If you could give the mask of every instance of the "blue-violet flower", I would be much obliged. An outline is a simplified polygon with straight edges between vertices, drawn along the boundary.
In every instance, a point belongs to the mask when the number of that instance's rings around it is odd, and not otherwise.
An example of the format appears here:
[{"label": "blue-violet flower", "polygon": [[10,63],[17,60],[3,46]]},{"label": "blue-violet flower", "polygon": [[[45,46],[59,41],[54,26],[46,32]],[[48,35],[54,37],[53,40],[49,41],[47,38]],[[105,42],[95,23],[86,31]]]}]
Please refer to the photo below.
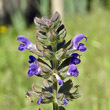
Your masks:
[{"label": "blue-violet flower", "polygon": [[31,43],[31,41],[27,38],[21,35],[22,36],[18,36],[17,40],[22,42],[24,44],[20,44],[18,48],[18,50],[23,51],[26,49],[32,50],[31,49],[35,48],[35,45]]},{"label": "blue-violet flower", "polygon": [[68,75],[73,75],[71,76],[77,77],[79,75],[79,71],[77,70],[77,66],[73,64],[72,64],[68,66],[70,67],[69,68],[67,72]]},{"label": "blue-violet flower", "polygon": [[31,60],[27,61],[30,63],[33,63],[37,61],[37,60],[34,56],[30,55],[29,58]]},{"label": "blue-violet flower", "polygon": [[80,55],[76,53],[73,53],[71,57],[70,58],[70,64],[75,64],[75,65],[80,63],[81,61],[78,57],[77,59],[78,55],[80,58]]},{"label": "blue-violet flower", "polygon": [[86,51],[87,47],[82,43],[81,42],[78,46],[78,44],[81,40],[85,38],[87,42],[87,36],[86,38],[83,34],[79,34],[77,35],[72,39],[73,45],[73,49],[76,49],[81,51],[82,52]]},{"label": "blue-violet flower", "polygon": [[43,99],[44,98],[40,97],[37,102],[37,104],[38,104],[42,103]]},{"label": "blue-violet flower", "polygon": [[67,106],[68,102],[64,97],[62,100],[65,106],[66,104]]},{"label": "blue-violet flower", "polygon": [[29,67],[30,68],[28,72],[28,76],[30,76],[30,77],[34,75],[38,75],[39,74],[41,69],[34,63],[32,64],[30,64]]}]

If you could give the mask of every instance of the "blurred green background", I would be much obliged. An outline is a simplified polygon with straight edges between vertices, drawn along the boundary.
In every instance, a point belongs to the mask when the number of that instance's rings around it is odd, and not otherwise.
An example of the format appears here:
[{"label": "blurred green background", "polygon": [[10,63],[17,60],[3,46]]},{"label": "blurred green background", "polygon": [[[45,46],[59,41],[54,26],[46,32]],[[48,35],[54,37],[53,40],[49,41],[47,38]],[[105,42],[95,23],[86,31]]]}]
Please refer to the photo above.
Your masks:
[{"label": "blurred green background", "polygon": [[[74,85],[79,83],[80,87],[80,91],[83,95],[82,97],[69,103],[65,108],[68,110],[110,110],[110,53],[110,0],[70,0],[64,0],[64,6],[63,13],[64,11],[63,22],[67,30],[67,35],[66,40],[73,38],[77,34],[81,33],[88,37],[88,42],[83,41],[87,47],[87,52],[81,53],[81,63],[82,64],[78,65],[79,75],[77,78],[72,77]],[[1,25],[0,26],[0,110],[37,110],[40,106],[46,110],[52,110],[52,104],[42,105],[38,105],[30,102],[25,98],[25,94],[27,90],[31,90],[31,86],[33,82],[37,84],[41,84],[42,82],[40,78],[36,77],[28,77],[27,73],[28,69],[28,57],[31,53],[27,50],[22,52],[18,51],[19,42],[16,40],[18,35],[22,35],[27,36],[34,44],[36,37],[36,29],[34,23],[29,26],[20,10],[17,10],[15,14],[10,14],[11,23],[7,25],[3,20],[0,21]],[[43,16],[42,15],[50,17],[51,13],[51,8],[49,4],[50,0],[40,0],[40,7],[38,8],[40,13],[39,16]],[[91,3],[88,5],[88,1]],[[22,7],[23,9],[26,3]],[[23,5],[23,0],[22,3]]]}]

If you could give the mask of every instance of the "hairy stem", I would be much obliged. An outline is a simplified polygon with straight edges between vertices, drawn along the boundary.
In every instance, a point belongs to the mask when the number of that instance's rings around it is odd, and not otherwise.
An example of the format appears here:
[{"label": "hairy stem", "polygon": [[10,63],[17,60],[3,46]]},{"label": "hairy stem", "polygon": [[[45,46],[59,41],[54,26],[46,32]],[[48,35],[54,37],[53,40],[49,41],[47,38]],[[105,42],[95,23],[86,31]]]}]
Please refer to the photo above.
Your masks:
[{"label": "hairy stem", "polygon": [[53,87],[53,93],[54,97],[53,106],[53,110],[58,110],[58,106],[56,98],[57,92],[57,82],[54,82]]},{"label": "hairy stem", "polygon": [[[58,110],[58,106],[56,97],[57,95],[57,82],[55,78],[53,81],[53,93],[54,97],[53,104],[53,110]],[[54,55],[53,61],[54,65],[54,70],[56,74],[58,62],[55,57]],[[54,54],[56,51],[56,44],[53,44],[52,47]],[[53,77],[54,79],[54,76]]]}]

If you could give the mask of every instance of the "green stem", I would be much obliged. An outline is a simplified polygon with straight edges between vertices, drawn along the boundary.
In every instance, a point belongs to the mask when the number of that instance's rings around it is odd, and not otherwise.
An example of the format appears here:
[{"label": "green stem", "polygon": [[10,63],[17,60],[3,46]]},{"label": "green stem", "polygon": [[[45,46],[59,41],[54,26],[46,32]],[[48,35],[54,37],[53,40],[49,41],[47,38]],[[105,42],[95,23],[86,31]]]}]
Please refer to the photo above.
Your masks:
[{"label": "green stem", "polygon": [[[53,94],[54,98],[53,103],[53,110],[58,110],[58,106],[56,97],[57,95],[57,83],[56,78],[55,80],[53,76],[54,81],[53,79]],[[53,59],[54,66],[54,70],[56,73],[57,70],[58,62],[56,58],[55,59],[55,55]],[[52,47],[54,54],[56,51],[56,43],[54,43],[53,45],[52,43]]]},{"label": "green stem", "polygon": [[57,92],[57,82],[54,82],[53,87],[53,93],[54,97],[53,106],[53,110],[58,110],[58,106],[56,98]]}]

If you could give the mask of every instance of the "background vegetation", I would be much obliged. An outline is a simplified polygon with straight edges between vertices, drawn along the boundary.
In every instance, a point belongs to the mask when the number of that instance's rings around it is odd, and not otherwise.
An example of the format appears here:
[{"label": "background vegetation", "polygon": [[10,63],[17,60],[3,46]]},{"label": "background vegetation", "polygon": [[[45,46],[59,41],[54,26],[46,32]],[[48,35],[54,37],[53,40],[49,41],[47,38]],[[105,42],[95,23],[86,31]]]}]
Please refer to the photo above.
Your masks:
[{"label": "background vegetation", "polygon": [[[79,84],[80,86],[80,91],[83,95],[82,97],[69,103],[66,107],[67,110],[110,110],[110,55],[110,11],[108,8],[106,9],[100,4],[97,2],[93,2],[93,8],[91,12],[87,13],[82,13],[78,14],[78,13],[75,14],[66,10],[65,15],[65,20],[62,22],[64,23],[68,33],[66,39],[68,40],[73,37],[77,34],[81,33],[88,37],[88,41],[85,43],[87,47],[87,51],[83,53],[81,53],[81,61],[82,61],[80,65],[78,65],[78,69],[80,73],[79,77],[76,78],[72,77],[74,84]],[[20,42],[16,41],[18,35],[22,35],[27,36],[34,44],[36,37],[36,29],[34,24],[33,24],[29,27],[27,27],[24,19],[18,14],[12,19],[13,23],[12,25],[5,28],[1,27],[0,26],[1,31],[0,36],[0,110],[37,110],[41,106],[46,110],[51,110],[53,105],[49,104],[49,105],[39,105],[31,103],[25,98],[25,95],[26,91],[31,89],[31,84],[34,82],[38,84],[41,84],[41,79],[37,77],[28,77],[27,73],[28,69],[28,57],[31,53],[26,50],[23,52],[21,52],[17,50],[19,43]],[[16,19],[19,18],[19,20]]]}]

